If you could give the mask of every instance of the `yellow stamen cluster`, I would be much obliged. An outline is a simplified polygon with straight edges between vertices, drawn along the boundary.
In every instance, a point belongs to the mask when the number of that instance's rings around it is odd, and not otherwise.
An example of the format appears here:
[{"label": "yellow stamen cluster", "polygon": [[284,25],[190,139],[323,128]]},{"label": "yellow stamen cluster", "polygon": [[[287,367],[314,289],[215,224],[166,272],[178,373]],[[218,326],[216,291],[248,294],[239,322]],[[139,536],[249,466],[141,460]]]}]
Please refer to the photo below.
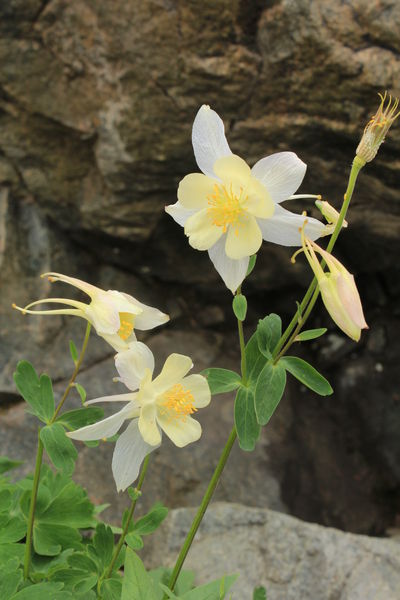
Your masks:
[{"label": "yellow stamen cluster", "polygon": [[363,135],[356,152],[357,156],[365,162],[369,162],[373,160],[389,129],[393,123],[399,116],[400,112],[396,112],[399,105],[399,99],[393,99],[390,95],[387,101],[387,92],[382,96],[380,93],[381,102],[376,113],[371,118],[365,127]]},{"label": "yellow stamen cluster", "polygon": [[198,410],[193,406],[194,398],[190,391],[191,390],[185,390],[181,384],[176,384],[166,392],[163,394],[163,401],[161,405],[163,407],[162,414],[167,414],[170,419],[177,419],[185,421],[187,416],[192,414]]},{"label": "yellow stamen cluster", "polygon": [[124,313],[119,313],[120,319],[120,327],[117,333],[122,340],[126,341],[131,335],[133,331],[134,327],[134,319],[133,315],[129,313]]},{"label": "yellow stamen cluster", "polygon": [[241,224],[240,220],[246,212],[245,204],[247,200],[242,187],[238,196],[234,193],[232,188],[232,184],[228,187],[224,185],[214,184],[214,193],[207,196],[209,207],[208,211],[212,218],[213,224],[223,228],[223,232],[226,233],[228,225],[235,226],[235,233],[238,234],[238,229]]}]

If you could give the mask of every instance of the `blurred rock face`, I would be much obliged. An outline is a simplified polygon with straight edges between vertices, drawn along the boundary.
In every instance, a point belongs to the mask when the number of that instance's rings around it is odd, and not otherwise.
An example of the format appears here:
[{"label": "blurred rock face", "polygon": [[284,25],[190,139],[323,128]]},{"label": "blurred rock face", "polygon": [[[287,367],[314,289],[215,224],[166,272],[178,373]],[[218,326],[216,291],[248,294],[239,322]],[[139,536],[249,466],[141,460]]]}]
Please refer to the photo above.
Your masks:
[{"label": "blurred rock face", "polygon": [[[207,328],[223,333],[234,326],[230,313],[230,297],[205,254],[189,248],[182,231],[163,211],[164,205],[175,201],[178,180],[196,169],[190,142],[191,123],[201,103],[211,104],[224,120],[231,148],[251,163],[276,151],[293,150],[309,165],[302,192],[319,193],[339,208],[349,168],[364,125],[377,107],[376,92],[386,89],[399,96],[400,7],[396,1],[337,3],[326,1],[222,2],[87,0],[10,0],[0,5],[0,255],[1,299],[0,399],[9,402],[15,397],[12,375],[17,359],[24,357],[61,382],[71,373],[66,354],[68,339],[82,335],[83,323],[60,318],[23,317],[10,310],[11,301],[23,305],[38,297],[71,295],[71,291],[37,278],[41,272],[53,270],[78,276],[104,288],[121,289],[172,314],[170,329],[191,331],[194,345]],[[400,127],[394,127],[375,161],[362,172],[349,216],[350,226],[338,243],[337,255],[357,277],[370,329],[358,346],[347,341],[332,327],[331,336],[309,349],[310,358],[318,358],[337,391],[329,403],[295,389],[289,392],[267,432],[269,469],[280,484],[283,504],[297,516],[358,531],[379,533],[394,523],[400,494],[400,464],[398,376],[399,296],[398,256],[400,249],[399,157]],[[250,324],[273,309],[289,318],[299,296],[298,285],[307,286],[310,276],[302,261],[291,267],[288,249],[264,245],[246,290],[251,305]],[[94,342],[89,361],[93,367],[114,353],[103,342]],[[323,311],[314,318],[316,325],[329,322]],[[252,494],[251,504],[264,505],[265,497]],[[294,205],[318,216],[309,203]],[[191,354],[190,342],[181,350]]]}]

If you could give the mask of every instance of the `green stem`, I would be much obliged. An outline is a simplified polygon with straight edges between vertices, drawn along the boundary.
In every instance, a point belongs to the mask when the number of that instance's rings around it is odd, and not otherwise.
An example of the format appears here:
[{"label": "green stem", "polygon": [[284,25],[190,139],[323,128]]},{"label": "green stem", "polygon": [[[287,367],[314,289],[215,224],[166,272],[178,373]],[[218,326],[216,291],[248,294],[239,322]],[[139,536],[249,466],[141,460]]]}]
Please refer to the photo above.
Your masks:
[{"label": "green stem", "polygon": [[[31,560],[32,546],[32,540],[34,524],[35,511],[40,478],[40,474],[43,456],[43,444],[40,438],[40,430],[39,428],[38,443],[32,491],[29,510],[25,550],[23,571],[25,579],[28,579]],[[91,329],[91,324],[88,322],[81,351],[73,373],[65,391],[49,423],[50,425],[54,422],[66,399],[73,385],[83,360],[86,351]]]},{"label": "green stem", "polygon": [[[314,277],[300,305],[300,310],[295,314],[279,341],[273,353],[275,363],[289,349],[298,333],[305,323],[319,295],[319,291],[316,278]],[[343,203],[336,225],[326,249],[327,253],[332,251],[340,232],[347,213],[359,172],[364,165],[356,156],[353,162]],[[323,269],[325,263],[322,259],[321,264]],[[306,313],[303,312],[307,306]],[[286,343],[286,342],[290,336],[290,340]],[[299,318],[300,311],[301,317]]]},{"label": "green stem", "polygon": [[31,559],[31,553],[34,519],[40,476],[41,467],[44,447],[40,437],[40,429],[39,427],[38,438],[38,442],[36,458],[34,475],[31,499],[29,510],[27,532],[25,549],[23,574],[25,580],[28,579]]},{"label": "green stem", "polygon": [[54,414],[50,422],[50,424],[54,422],[58,415],[64,403],[68,396],[70,391],[74,384],[76,378],[80,369],[85,354],[89,339],[91,330],[91,325],[88,321],[87,325],[81,351],[78,359],[76,363],[74,371],[69,382],[59,403],[55,410]]},{"label": "green stem", "polygon": [[135,488],[135,492],[138,492],[134,499],[132,501],[130,509],[127,517],[126,522],[121,535],[118,543],[116,547],[111,561],[109,566],[102,579],[106,579],[110,577],[112,573],[115,564],[118,558],[120,552],[122,548],[127,534],[129,529],[129,526],[133,517],[137,502],[140,495],[139,493],[142,487],[148,467],[150,455],[147,455],[144,460],[142,468],[140,474],[137,486]]},{"label": "green stem", "polygon": [[[235,426],[231,432],[227,442],[223,450],[216,468],[207,488],[206,492],[203,498],[178,557],[168,585],[169,589],[173,591],[183,565],[192,543],[209,504],[226,463],[237,436],[236,430]],[[166,600],[167,596],[164,597]]]}]

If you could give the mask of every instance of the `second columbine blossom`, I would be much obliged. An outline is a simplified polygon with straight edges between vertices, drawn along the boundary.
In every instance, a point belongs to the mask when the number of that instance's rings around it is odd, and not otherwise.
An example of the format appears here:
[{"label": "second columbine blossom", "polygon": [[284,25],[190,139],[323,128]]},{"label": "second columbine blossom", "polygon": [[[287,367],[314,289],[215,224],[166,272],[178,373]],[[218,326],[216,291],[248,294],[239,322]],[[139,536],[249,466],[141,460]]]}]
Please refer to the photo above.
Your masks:
[{"label": "second columbine blossom", "polygon": [[[168,315],[153,307],[147,306],[128,294],[114,290],[103,290],[93,285],[76,278],[54,272],[42,274],[42,277],[47,277],[52,282],[60,281],[71,285],[87,294],[90,298],[90,302],[86,303],[72,299],[64,298],[48,298],[35,301],[22,308],[15,305],[12,306],[24,314],[45,315],[69,315],[76,316],[86,319],[95,329],[98,335],[102,337],[117,351],[121,351],[127,349],[130,342],[136,339],[134,329],[145,330],[151,329],[165,323],[170,319]],[[42,304],[59,304],[71,307],[47,310],[29,310],[33,307]]]},{"label": "second columbine blossom", "polygon": [[200,408],[207,406],[211,399],[210,390],[206,379],[199,374],[187,375],[193,364],[189,357],[178,354],[171,354],[167,359],[159,375],[153,381],[154,356],[148,347],[140,342],[132,342],[127,350],[116,355],[115,362],[119,376],[118,380],[124,383],[131,392],[122,394],[98,398],[87,403],[124,401],[126,405],[118,412],[96,423],[67,434],[71,438],[78,440],[95,440],[110,437],[117,433],[127,419],[131,421],[126,429],[117,440],[112,461],[112,468],[118,491],[125,490],[137,477],[144,457],[161,444],[162,430],[176,446],[181,447],[198,440],[201,435],[201,424],[191,416]]},{"label": "second columbine blossom", "polygon": [[[178,202],[166,207],[166,211],[184,228],[191,246],[199,250],[208,250],[211,260],[228,288],[233,292],[239,287],[246,275],[250,256],[258,251],[263,240],[287,246],[301,246],[299,230],[303,225],[304,217],[290,212],[280,206],[281,202],[291,198],[302,182],[307,167],[293,152],[281,152],[262,159],[256,163],[252,169],[238,156],[232,154],[225,136],[223,121],[209,106],[203,105],[198,112],[193,125],[192,142],[197,163],[203,174],[193,173],[186,176],[180,183],[178,191]],[[314,240],[327,232],[324,224],[310,217],[306,226],[306,234]]]}]

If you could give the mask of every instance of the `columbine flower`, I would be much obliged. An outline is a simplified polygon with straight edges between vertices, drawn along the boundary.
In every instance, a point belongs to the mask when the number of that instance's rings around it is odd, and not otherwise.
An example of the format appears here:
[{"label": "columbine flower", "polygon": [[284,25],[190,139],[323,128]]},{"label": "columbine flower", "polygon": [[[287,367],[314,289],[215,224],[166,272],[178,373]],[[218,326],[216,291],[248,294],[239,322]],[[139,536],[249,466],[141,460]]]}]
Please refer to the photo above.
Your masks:
[{"label": "columbine flower", "polygon": [[371,118],[366,126],[361,140],[356,151],[356,155],[362,160],[364,164],[373,160],[377,153],[380,146],[384,140],[387,133],[393,123],[400,115],[400,111],[396,113],[399,105],[399,99],[394,99],[392,104],[392,98],[390,95],[386,105],[387,93],[386,91],[383,97],[380,93],[381,102],[376,113]]},{"label": "columbine flower", "polygon": [[[232,153],[226,139],[222,120],[209,106],[203,105],[198,112],[193,125],[192,140],[196,161],[203,174],[193,173],[186,176],[180,183],[178,190],[178,202],[166,207],[166,212],[170,214],[178,224],[184,226],[190,245],[199,250],[208,250],[211,259],[227,287],[234,293],[245,277],[250,256],[258,251],[263,239],[280,245],[291,246],[301,245],[299,229],[305,219],[300,215],[294,214],[279,206],[282,201],[297,197],[292,195],[302,182],[307,167],[293,152],[281,152],[262,159],[251,170],[244,160]],[[312,240],[326,233],[324,225],[315,219],[308,218],[307,233]]]},{"label": "columbine flower", "polygon": [[[359,341],[361,333],[361,329],[368,328],[364,316],[360,298],[354,279],[354,278],[340,262],[328,252],[319,247],[316,243],[306,238],[303,231],[303,249],[306,257],[317,279],[323,301],[327,310],[331,317],[340,329],[355,341]],[[329,269],[329,272],[324,272],[316,255],[317,251],[325,261]]]},{"label": "columbine flower", "polygon": [[[86,293],[92,301],[88,304],[77,300],[61,298],[47,298],[33,302],[22,308],[13,304],[14,308],[24,313],[39,315],[72,315],[82,317],[91,323],[98,334],[106,340],[115,350],[120,351],[128,348],[129,342],[136,340],[134,329],[147,330],[158,326],[168,321],[170,317],[157,309],[144,304],[127,294],[113,290],[106,291],[78,279],[57,273],[45,273],[41,277],[48,277],[50,282],[61,281],[70,284]],[[44,303],[63,304],[74,308],[66,308],[50,310],[28,310],[32,307]]]},{"label": "columbine flower", "polygon": [[162,430],[176,446],[181,447],[198,440],[201,435],[201,424],[191,417],[198,409],[208,405],[211,398],[209,387],[205,378],[198,374],[186,376],[193,365],[189,357],[178,354],[171,354],[167,359],[160,374],[153,380],[154,356],[148,347],[140,342],[134,342],[129,345],[129,349],[118,354],[115,359],[116,368],[120,376],[118,380],[124,383],[131,392],[123,394],[98,398],[87,403],[123,401],[127,402],[124,408],[106,419],[66,434],[72,438],[78,440],[94,440],[110,437],[117,433],[125,420],[133,420],[117,440],[112,461],[112,468],[118,491],[125,489],[137,478],[141,464],[146,455],[159,446],[161,442]]}]

